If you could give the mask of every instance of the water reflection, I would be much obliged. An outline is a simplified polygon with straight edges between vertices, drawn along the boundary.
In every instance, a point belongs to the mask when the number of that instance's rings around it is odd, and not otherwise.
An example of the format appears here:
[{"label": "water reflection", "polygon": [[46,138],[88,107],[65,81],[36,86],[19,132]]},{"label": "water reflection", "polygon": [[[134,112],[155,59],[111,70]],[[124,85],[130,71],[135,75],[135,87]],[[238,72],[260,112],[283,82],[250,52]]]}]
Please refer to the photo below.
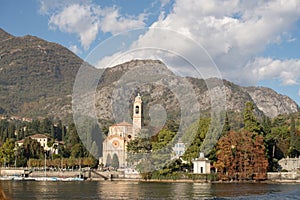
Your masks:
[{"label": "water reflection", "polygon": [[69,199],[221,199],[274,199],[296,199],[300,197],[299,184],[253,184],[219,183],[215,184],[205,183],[158,183],[136,182],[113,181],[93,182],[86,181],[84,182],[42,182],[34,181],[30,182],[14,181],[2,181],[0,183],[5,193],[14,200],[23,199],[27,200],[38,199],[56,200]]},{"label": "water reflection", "polygon": [[195,199],[197,199],[207,197],[211,197],[211,184],[209,183],[194,183],[193,186],[193,193],[192,197]]}]

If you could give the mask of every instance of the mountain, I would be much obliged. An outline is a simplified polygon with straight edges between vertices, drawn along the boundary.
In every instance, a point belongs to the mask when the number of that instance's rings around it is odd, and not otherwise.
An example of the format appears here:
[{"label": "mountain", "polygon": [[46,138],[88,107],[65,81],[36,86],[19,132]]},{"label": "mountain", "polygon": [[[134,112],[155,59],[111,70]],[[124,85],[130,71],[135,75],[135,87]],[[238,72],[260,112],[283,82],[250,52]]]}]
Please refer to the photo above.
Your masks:
[{"label": "mountain", "polygon": [[33,117],[46,116],[46,115],[57,116],[64,118],[71,114],[71,99],[73,83],[77,72],[83,61],[68,49],[58,44],[49,42],[33,36],[15,37],[0,29],[0,99],[2,111],[9,115],[13,115]]},{"label": "mountain", "polygon": [[6,32],[2,29],[0,27],[0,42],[1,42],[8,39],[9,39],[14,37],[10,34]]},{"label": "mountain", "polygon": [[[72,115],[72,99],[73,87],[77,72],[82,64],[86,64],[91,71],[89,72],[99,71],[86,63],[72,52],[66,48],[58,44],[46,41],[37,37],[28,35],[23,37],[14,37],[0,28],[0,114],[14,115],[22,117],[29,117],[33,118],[46,116],[55,117],[65,120],[70,120]],[[131,105],[123,102],[131,102],[136,92],[140,92],[142,94],[145,107],[145,116],[151,113],[150,107],[160,105],[164,107],[168,116],[178,116],[181,111],[179,99],[176,96],[176,90],[182,81],[187,81],[192,87],[181,91],[183,100],[187,102],[191,97],[191,89],[199,102],[201,112],[208,112],[211,107],[211,99],[206,85],[208,82],[212,85],[221,81],[217,79],[210,79],[206,80],[188,77],[186,78],[175,77],[173,73],[160,61],[156,60],[133,60],[105,70],[98,84],[96,95],[96,113],[100,120],[106,121],[110,121],[114,119],[112,109],[123,109],[122,112],[126,112],[122,106],[112,106],[116,104],[123,104],[129,111]],[[226,91],[226,106],[228,110],[235,112],[242,112],[244,107],[245,102],[250,101],[255,102],[257,113],[273,117],[279,114],[297,112],[299,108],[297,104],[289,97],[278,94],[274,91],[268,88],[256,87],[242,87],[223,79],[223,86],[222,90]],[[130,98],[123,98],[126,91],[131,91]],[[192,105],[185,105],[184,109],[198,109]],[[121,90],[122,86],[127,84],[130,89]],[[138,66],[143,66],[142,71],[135,71]],[[91,95],[93,91],[86,91],[86,95]],[[156,76],[151,75],[155,71]],[[215,89],[217,90],[217,83]]]},{"label": "mountain", "polygon": [[[143,95],[143,99],[145,104],[145,116],[149,115],[150,106],[162,105],[170,116],[179,116],[182,108],[175,94],[173,94],[174,90],[184,79],[190,83],[194,93],[197,97],[200,107],[201,113],[207,113],[211,108],[211,96],[207,88],[207,84],[211,85],[210,91],[218,90],[221,80],[223,85],[221,90],[225,91],[226,95],[225,103],[228,111],[240,113],[243,112],[245,103],[250,101],[254,103],[257,115],[264,115],[272,118],[280,114],[287,114],[300,111],[297,103],[287,96],[281,95],[269,88],[257,87],[241,87],[229,81],[212,78],[206,80],[188,77],[168,80],[168,77],[174,76],[162,62],[157,60],[134,60],[108,69],[104,72],[102,81],[99,85],[96,103],[97,113],[99,119],[112,119],[117,116],[113,116],[112,109],[115,113],[119,106],[114,106],[122,103],[122,94],[128,90],[126,84],[130,86],[134,85],[138,85],[134,92],[139,92]],[[160,72],[154,72],[157,77],[154,84],[146,84],[153,82],[151,73],[147,72],[149,67],[159,71]],[[191,112],[196,109],[193,105],[188,105]],[[149,119],[149,117],[146,117],[146,124]],[[123,90],[117,89],[124,86]],[[191,98],[187,94],[186,99]],[[134,94],[130,100],[133,101]],[[186,102],[183,96],[183,102]],[[134,77],[131,81],[130,77]],[[139,65],[139,70],[136,69]]]},{"label": "mountain", "polygon": [[299,109],[298,106],[292,99],[287,96],[276,93],[275,91],[269,88],[263,87],[244,87],[244,90],[249,94],[256,105],[264,114],[270,117],[274,117],[284,113],[291,113],[296,111]]}]

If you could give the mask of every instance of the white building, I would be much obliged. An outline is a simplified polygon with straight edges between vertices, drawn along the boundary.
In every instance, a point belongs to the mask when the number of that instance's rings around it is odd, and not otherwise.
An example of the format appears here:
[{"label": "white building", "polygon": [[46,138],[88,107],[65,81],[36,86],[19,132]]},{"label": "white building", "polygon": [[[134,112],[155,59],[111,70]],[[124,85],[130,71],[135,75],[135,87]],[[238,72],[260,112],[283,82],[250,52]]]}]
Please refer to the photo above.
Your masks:
[{"label": "white building", "polygon": [[[60,142],[57,142],[57,141],[53,143],[51,147],[48,147],[48,143],[50,140],[51,139],[47,136],[43,134],[34,134],[36,135],[27,136],[30,138],[34,140],[35,140],[40,143],[41,147],[43,147],[44,151],[50,151],[51,154],[58,154],[58,149],[60,145]],[[16,141],[16,143],[18,146],[22,146],[24,143],[25,139],[21,139],[23,140]]]},{"label": "white building", "polygon": [[29,136],[31,139],[37,140],[44,149],[46,151],[50,150],[50,146],[49,148],[47,144],[49,140],[49,139],[46,135],[42,134],[37,134]]},{"label": "white building", "polygon": [[288,171],[295,171],[300,170],[300,157],[298,158],[292,158],[286,157],[288,158],[284,158],[278,161],[279,166],[280,165],[282,171],[284,169]]},{"label": "white building", "polygon": [[172,159],[177,159],[181,157],[181,155],[182,157],[184,153],[186,148],[184,143],[180,140],[179,139],[178,143],[176,143],[172,149],[173,149],[173,152]]},{"label": "white building", "polygon": [[206,159],[204,156],[204,153],[202,152],[200,152],[199,158],[197,158],[192,161],[193,163],[193,173],[198,174],[210,174],[210,162],[207,157]]}]

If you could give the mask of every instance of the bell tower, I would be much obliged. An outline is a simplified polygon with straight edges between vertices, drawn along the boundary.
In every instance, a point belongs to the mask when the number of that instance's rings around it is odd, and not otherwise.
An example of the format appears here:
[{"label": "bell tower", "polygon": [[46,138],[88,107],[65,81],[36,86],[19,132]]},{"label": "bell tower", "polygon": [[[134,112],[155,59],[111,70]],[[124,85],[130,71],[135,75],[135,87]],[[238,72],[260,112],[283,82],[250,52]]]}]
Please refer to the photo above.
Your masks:
[{"label": "bell tower", "polygon": [[140,94],[138,92],[138,94],[135,98],[135,100],[133,106],[133,137],[134,137],[141,131],[142,125],[142,102]]}]

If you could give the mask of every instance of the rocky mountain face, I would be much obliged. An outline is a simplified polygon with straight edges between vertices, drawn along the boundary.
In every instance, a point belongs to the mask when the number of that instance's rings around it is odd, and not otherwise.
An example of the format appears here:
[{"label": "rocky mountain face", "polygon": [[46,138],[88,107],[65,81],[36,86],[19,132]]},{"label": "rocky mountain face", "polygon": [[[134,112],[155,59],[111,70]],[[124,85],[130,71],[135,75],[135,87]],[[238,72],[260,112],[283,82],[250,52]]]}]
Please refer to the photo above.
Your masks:
[{"label": "rocky mountain face", "polygon": [[244,90],[246,92],[250,95],[253,101],[260,110],[266,115],[270,117],[274,117],[284,113],[291,113],[296,112],[299,108],[297,104],[290,98],[287,96],[276,93],[275,91],[269,88],[263,87],[245,87]]},{"label": "rocky mountain face", "polygon": [[[279,114],[297,112],[299,108],[297,104],[289,97],[278,94],[269,88],[253,87],[241,87],[231,82],[225,80],[211,79],[206,80],[194,78],[184,78],[176,76],[159,60],[134,60],[105,70],[100,79],[96,93],[95,110],[99,119],[103,121],[110,121],[115,119],[124,120],[130,118],[131,103],[137,92],[141,93],[145,107],[144,112],[145,117],[151,115],[153,107],[169,116],[178,116],[184,112],[199,110],[203,113],[207,112],[218,103],[212,101],[210,92],[224,91],[224,99],[220,100],[226,104],[226,109],[236,112],[242,112],[247,101],[251,101],[255,103],[258,112],[273,118]],[[84,61],[66,48],[60,45],[43,40],[33,36],[14,37],[0,28],[0,114],[15,115],[25,117],[41,117],[50,116],[62,119],[71,119],[73,86],[78,70]],[[115,113],[128,113],[123,116],[115,116]],[[92,95],[93,91],[86,91],[86,96]],[[95,68],[89,65],[92,74]],[[207,83],[213,87],[207,90]],[[194,104],[196,98],[198,104]]]},{"label": "rocky mountain face", "polygon": [[[299,108],[297,104],[290,98],[286,96],[278,94],[273,89],[258,87],[242,87],[226,80],[210,79],[206,80],[194,78],[169,78],[175,76],[162,62],[155,60],[135,60],[114,67],[106,70],[103,77],[103,81],[99,84],[99,88],[97,92],[97,103],[96,107],[97,113],[99,119],[115,119],[114,112],[116,113],[115,104],[120,105],[124,99],[121,94],[128,90],[127,86],[139,85],[130,94],[139,92],[142,94],[145,105],[145,113],[146,119],[149,114],[149,110],[151,106],[162,105],[169,116],[173,116],[180,115],[183,109],[182,102],[188,102],[189,94],[194,93],[199,103],[199,108],[196,108],[194,104],[187,107],[192,112],[198,109],[203,113],[208,112],[212,107],[212,97],[210,92],[215,90],[219,91],[223,91],[225,94],[222,104],[225,102],[226,109],[235,112],[242,112],[246,102],[253,102],[256,108],[257,115],[265,115],[272,118],[280,114],[285,114],[298,112]],[[182,90],[178,93],[183,93],[181,101],[176,93],[176,89],[184,81],[191,85],[191,91]],[[153,67],[153,71],[147,73],[147,68]],[[214,81],[216,84],[208,90],[207,85],[213,85]],[[155,75],[155,80],[148,78]],[[134,95],[128,100],[133,101]],[[221,85],[216,83],[222,81]],[[123,90],[118,89],[123,86]],[[127,82],[122,80],[126,78]],[[159,70],[158,74],[155,70]],[[137,65],[140,68],[137,70]],[[130,107],[130,104],[125,106]],[[133,77],[131,80],[129,77]]]}]

